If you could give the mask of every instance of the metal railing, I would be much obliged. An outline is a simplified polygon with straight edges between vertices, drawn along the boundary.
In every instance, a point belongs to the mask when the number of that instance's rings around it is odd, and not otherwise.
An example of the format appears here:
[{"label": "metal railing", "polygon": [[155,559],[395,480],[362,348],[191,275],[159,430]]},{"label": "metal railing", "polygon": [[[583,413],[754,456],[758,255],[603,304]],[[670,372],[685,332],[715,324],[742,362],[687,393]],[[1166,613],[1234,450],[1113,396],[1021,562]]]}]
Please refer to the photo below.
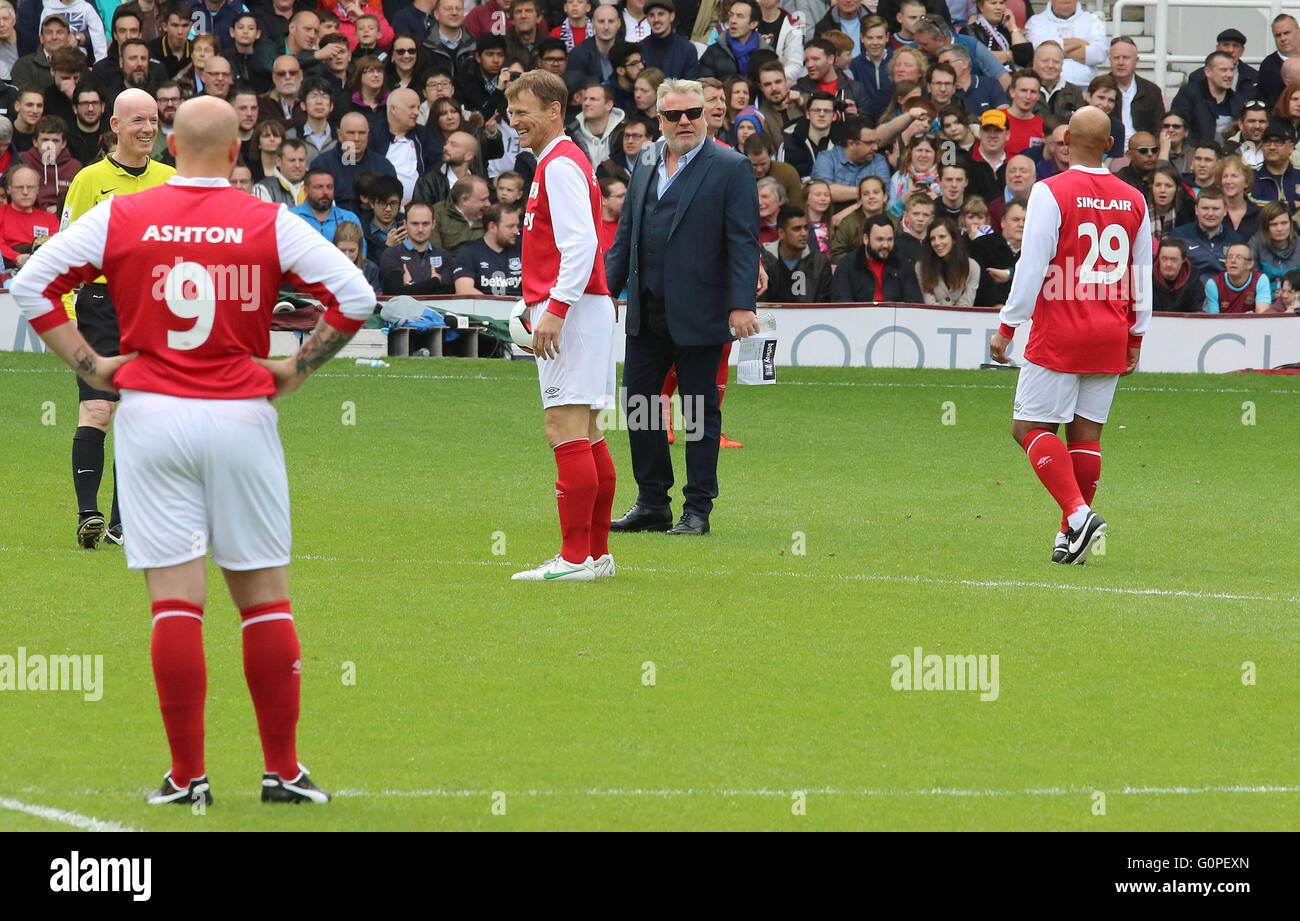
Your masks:
[{"label": "metal railing", "polygon": [[1125,34],[1122,12],[1129,7],[1155,8],[1154,41],[1154,80],[1164,93],[1170,64],[1199,64],[1203,62],[1205,55],[1170,54],[1168,48],[1169,24],[1169,7],[1188,8],[1209,8],[1223,10],[1229,7],[1233,10],[1268,10],[1270,22],[1283,11],[1283,0],[1231,0],[1230,4],[1220,0],[1116,0],[1112,8],[1111,19],[1115,28],[1115,35]]}]

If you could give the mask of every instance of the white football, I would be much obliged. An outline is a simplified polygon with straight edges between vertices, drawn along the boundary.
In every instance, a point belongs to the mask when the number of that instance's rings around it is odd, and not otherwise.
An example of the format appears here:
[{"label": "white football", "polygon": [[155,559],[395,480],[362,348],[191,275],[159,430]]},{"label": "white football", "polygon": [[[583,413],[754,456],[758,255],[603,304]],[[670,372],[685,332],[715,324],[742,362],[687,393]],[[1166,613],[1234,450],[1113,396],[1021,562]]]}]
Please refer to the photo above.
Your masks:
[{"label": "white football", "polygon": [[521,349],[529,354],[535,354],[532,346],[533,332],[530,320],[530,310],[524,300],[520,299],[512,309],[509,323],[509,327],[513,342]]}]

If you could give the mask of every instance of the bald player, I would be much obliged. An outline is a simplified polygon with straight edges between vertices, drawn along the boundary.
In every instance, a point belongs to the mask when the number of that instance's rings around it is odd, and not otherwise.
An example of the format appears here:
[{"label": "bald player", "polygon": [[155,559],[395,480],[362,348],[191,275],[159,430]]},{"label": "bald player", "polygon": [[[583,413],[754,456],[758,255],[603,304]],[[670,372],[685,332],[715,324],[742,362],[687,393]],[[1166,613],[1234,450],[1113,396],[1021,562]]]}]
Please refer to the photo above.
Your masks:
[{"label": "bald player", "polygon": [[[1015,397],[1012,434],[1028,455],[1034,472],[1062,509],[1060,531],[1053,542],[1053,563],[1085,564],[1092,545],[1106,533],[1106,522],[1090,507],[1098,485],[1101,466],[1100,436],[1112,403],[1119,376],[1133,372],[1151,313],[1152,241],[1143,194],[1101,166],[1112,143],[1109,115],[1088,105],[1074,112],[1065,135],[1071,165],[1064,172],[1034,184],[1029,198],[1021,254],[997,332],[990,341],[991,357],[1003,364],[1016,328],[1032,318]],[[1067,443],[1056,435],[1060,424],[1066,425]]]},{"label": "bald player", "polygon": [[[344,345],[373,311],[375,295],[357,267],[285,207],[253,199],[228,184],[240,150],[236,112],[226,101],[202,95],[180,105],[167,144],[177,163],[175,176],[159,187],[101,202],[36,252],[13,282],[12,294],[37,333],[93,390],[121,396],[116,438],[128,569],[143,571],[152,606],[152,664],[172,762],[161,787],[146,798],[150,804],[214,802],[204,767],[204,710],[206,679],[202,634],[208,549],[241,613],[244,670],[257,718],[265,763],[261,801],[326,803],[330,795],[316,786],[296,758],[301,666],[300,648],[289,600],[287,574],[291,540],[287,476],[272,398],[291,392]],[[103,357],[71,323],[58,298],[76,284],[102,275],[117,311],[124,357]],[[292,358],[267,362],[270,320],[282,281],[301,288],[327,307],[315,330]]]},{"label": "bald player", "polygon": [[[101,201],[161,185],[176,172],[172,167],[150,159],[158,128],[157,103],[142,89],[130,88],[117,95],[109,125],[119,140],[114,153],[78,171],[69,187],[60,223],[63,230]],[[116,484],[108,523],[99,510],[98,496],[105,466],[105,439],[111,425],[118,396],[114,393],[93,388],[79,377],[78,426],[74,435],[72,449],[73,483],[78,506],[77,542],[84,549],[94,549],[101,542],[121,546],[123,538]],[[119,354],[118,320],[103,277],[83,286],[74,303],[71,295],[64,300],[81,333],[95,351],[108,357]]]}]

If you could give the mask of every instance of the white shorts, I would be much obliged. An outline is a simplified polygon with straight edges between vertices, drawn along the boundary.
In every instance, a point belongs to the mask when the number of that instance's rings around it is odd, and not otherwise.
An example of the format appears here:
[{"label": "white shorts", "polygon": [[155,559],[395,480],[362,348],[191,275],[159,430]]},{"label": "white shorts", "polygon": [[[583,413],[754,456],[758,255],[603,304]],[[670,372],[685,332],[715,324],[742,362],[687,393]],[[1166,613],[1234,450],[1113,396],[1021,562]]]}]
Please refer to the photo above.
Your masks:
[{"label": "white shorts", "polygon": [[[559,337],[559,354],[557,358],[546,360],[538,357],[537,362],[542,400],[544,408],[569,405],[589,405],[593,410],[613,409],[616,385],[614,346],[615,315],[613,302],[608,295],[584,294],[570,307]],[[546,309],[545,302],[531,307],[530,322],[534,328]]]},{"label": "white shorts", "polygon": [[128,569],[137,570],[168,567],[206,556],[210,545],[213,561],[224,569],[244,571],[287,565],[290,559],[291,532],[287,473],[277,425],[278,413],[265,398],[234,400],[182,398],[127,389],[116,414],[114,449]]},{"label": "white shorts", "polygon": [[1018,421],[1056,423],[1071,423],[1077,415],[1098,423],[1106,423],[1117,386],[1118,374],[1078,374],[1055,371],[1026,361],[1020,370],[1015,397],[1013,418]]}]

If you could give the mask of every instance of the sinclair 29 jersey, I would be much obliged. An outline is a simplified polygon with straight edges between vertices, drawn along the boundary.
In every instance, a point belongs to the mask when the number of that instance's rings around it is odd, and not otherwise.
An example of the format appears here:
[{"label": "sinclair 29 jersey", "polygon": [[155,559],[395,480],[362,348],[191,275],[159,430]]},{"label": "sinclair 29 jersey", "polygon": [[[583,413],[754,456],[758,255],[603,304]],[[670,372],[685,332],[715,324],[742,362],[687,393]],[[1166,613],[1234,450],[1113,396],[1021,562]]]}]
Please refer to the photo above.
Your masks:
[{"label": "sinclair 29 jersey", "polygon": [[302,289],[327,307],[323,319],[340,332],[354,333],[372,312],[376,297],[360,270],[304,221],[278,204],[264,203],[218,179],[174,177],[162,186],[101,202],[37,250],[14,279],[10,292],[38,334],[69,320],[59,298],[78,284],[104,275],[118,315],[122,354],[139,353],[116,372],[116,387],[192,398],[239,399],[273,395],[275,387],[270,371],[250,359],[268,354],[271,317],[282,281]]},{"label": "sinclair 29 jersey", "polygon": [[1145,200],[1139,191],[1102,168],[1075,166],[1055,176],[1034,184],[1030,195],[1021,253],[1001,319],[1005,327],[1016,327],[1032,317],[1033,322],[1024,355],[1029,362],[1057,371],[1072,373],[1121,373],[1126,370],[1128,347],[1139,347],[1151,315],[1152,241]]}]

